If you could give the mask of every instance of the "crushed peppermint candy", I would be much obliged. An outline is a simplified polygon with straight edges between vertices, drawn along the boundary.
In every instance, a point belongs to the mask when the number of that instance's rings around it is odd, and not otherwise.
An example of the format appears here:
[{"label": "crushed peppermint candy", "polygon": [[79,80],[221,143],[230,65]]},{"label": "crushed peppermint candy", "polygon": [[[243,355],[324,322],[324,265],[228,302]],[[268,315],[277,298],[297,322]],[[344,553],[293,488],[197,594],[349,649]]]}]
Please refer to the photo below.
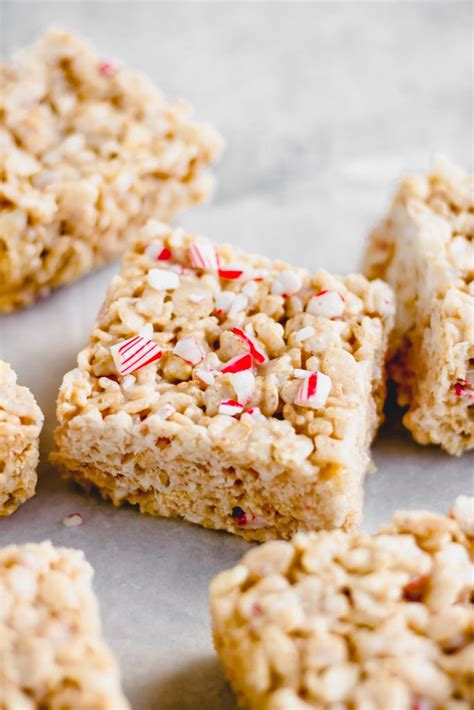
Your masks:
[{"label": "crushed peppermint candy", "polygon": [[179,276],[173,271],[162,269],[151,269],[147,275],[148,284],[154,289],[159,291],[164,290],[173,290],[179,287],[180,281]]},{"label": "crushed peppermint candy", "polygon": [[170,403],[165,403],[164,405],[159,408],[156,412],[156,414],[159,418],[163,420],[167,420],[169,418],[176,412],[176,408]]},{"label": "crushed peppermint candy", "polygon": [[103,61],[99,63],[98,68],[99,73],[105,76],[112,76],[117,73],[119,69],[118,65],[110,61]]},{"label": "crushed peppermint candy", "polygon": [[185,336],[178,341],[173,350],[173,353],[177,355],[187,362],[195,365],[201,362],[205,356],[205,351],[201,342],[191,335]]},{"label": "crushed peppermint candy", "polygon": [[312,337],[315,333],[316,332],[314,327],[310,326],[306,326],[298,330],[295,334],[295,338],[296,342],[302,342],[307,339]]},{"label": "crushed peppermint candy", "polygon": [[236,335],[241,339],[248,345],[250,352],[253,358],[257,364],[262,364],[268,361],[268,357],[264,350],[263,345],[256,340],[253,336],[249,334],[237,327],[232,328],[232,332]]},{"label": "crushed peppermint candy", "polygon": [[193,267],[207,271],[217,272],[219,267],[217,255],[214,246],[211,241],[203,237],[202,237],[193,242],[189,249],[189,256]]},{"label": "crushed peppermint candy", "polygon": [[236,506],[232,509],[231,516],[236,522],[240,527],[246,527],[250,529],[257,529],[267,527],[268,523],[261,517],[250,513],[246,513],[240,506]]},{"label": "crushed peppermint candy", "polygon": [[293,372],[294,377],[298,379],[305,379],[309,377],[312,373],[312,371],[298,368],[295,368]]},{"label": "crushed peppermint candy", "polygon": [[460,397],[460,398],[469,400],[474,399],[474,388],[472,388],[467,380],[460,380],[454,384],[453,388],[456,396]]},{"label": "crushed peppermint candy", "polygon": [[243,409],[243,405],[238,402],[234,400],[228,399],[230,400],[224,400],[219,403],[218,409],[218,413],[230,416],[237,416],[242,413]]},{"label": "crushed peppermint candy", "polygon": [[202,293],[192,293],[194,294],[190,294],[188,298],[192,302],[196,304],[200,304],[201,303],[205,300],[206,296],[206,294]]},{"label": "crushed peppermint candy", "polygon": [[153,261],[166,261],[170,260],[172,256],[172,252],[168,247],[164,247],[162,242],[157,242],[149,245],[145,250],[145,255]]},{"label": "crushed peppermint candy", "polygon": [[323,316],[329,318],[336,318],[341,316],[344,310],[345,305],[343,297],[336,291],[323,290],[311,298],[307,306],[306,311],[313,315]]},{"label": "crushed peppermint candy", "polygon": [[133,374],[128,374],[124,376],[122,383],[122,387],[125,391],[126,390],[130,389],[136,382],[136,378]]},{"label": "crushed peppermint candy", "polygon": [[224,268],[219,268],[218,273],[221,278],[227,280],[236,280],[242,277],[245,271],[244,266],[227,264]]},{"label": "crushed peppermint candy", "polygon": [[287,270],[279,273],[272,285],[271,290],[271,294],[281,295],[287,297],[296,294],[301,289],[303,284],[301,276],[293,271]]},{"label": "crushed peppermint candy", "polygon": [[252,298],[257,294],[258,290],[258,286],[256,282],[254,281],[249,281],[249,282],[245,284],[242,288],[242,293],[246,295],[248,298]]},{"label": "crushed peppermint candy", "polygon": [[321,408],[326,403],[332,384],[331,378],[320,372],[313,372],[310,376],[304,379],[296,395],[294,402],[297,405],[314,409]]},{"label": "crushed peppermint candy", "polygon": [[247,308],[248,304],[248,298],[245,294],[241,293],[237,294],[230,307],[228,313],[229,318],[235,318],[239,313]]},{"label": "crushed peppermint candy", "polygon": [[251,353],[249,352],[242,355],[238,355],[233,358],[226,363],[224,365],[221,369],[221,373],[236,373],[251,369],[253,364],[252,357]]},{"label": "crushed peppermint candy", "polygon": [[223,291],[218,293],[215,299],[215,308],[218,315],[225,313],[227,314],[235,299],[237,294],[231,291]]},{"label": "crushed peppermint candy", "polygon": [[195,369],[196,376],[205,384],[210,386],[215,383],[215,373],[202,367]]},{"label": "crushed peppermint candy", "polygon": [[265,419],[265,417],[262,413],[259,407],[255,406],[257,407],[252,407],[248,409],[247,409],[245,413],[253,417],[257,418],[261,418]]},{"label": "crushed peppermint candy", "polygon": [[246,404],[251,399],[255,392],[256,384],[255,376],[251,370],[245,370],[238,372],[234,372],[230,374],[231,383],[239,403]]},{"label": "crushed peppermint candy", "polygon": [[162,355],[162,351],[159,346],[150,339],[138,335],[120,342],[111,347],[111,353],[118,372],[123,376],[138,370],[159,359]]},{"label": "crushed peppermint candy", "polygon": [[83,520],[82,516],[78,513],[73,513],[63,518],[62,523],[64,526],[69,528],[73,527],[77,527],[83,524]]}]

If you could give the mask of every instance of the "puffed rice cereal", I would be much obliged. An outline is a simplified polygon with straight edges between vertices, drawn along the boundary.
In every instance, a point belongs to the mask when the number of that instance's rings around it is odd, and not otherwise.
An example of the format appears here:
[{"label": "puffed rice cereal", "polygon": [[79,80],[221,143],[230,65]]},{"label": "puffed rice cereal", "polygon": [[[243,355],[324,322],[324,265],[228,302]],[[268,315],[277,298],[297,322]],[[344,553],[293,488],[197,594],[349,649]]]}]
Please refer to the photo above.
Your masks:
[{"label": "puffed rice cereal", "polygon": [[129,710],[129,705],[121,690],[118,666],[102,636],[98,606],[91,585],[93,570],[80,550],[53,547],[49,541],[39,544],[11,545],[0,550],[0,707],[4,710]]},{"label": "puffed rice cereal", "polygon": [[[393,296],[386,284],[356,275],[340,278],[321,270],[313,273],[213,244],[205,238],[149,223],[123,260],[122,271],[113,280],[87,348],[79,355],[77,368],[65,376],[58,399],[57,451],[52,458],[66,474],[86,486],[93,484],[117,505],[128,500],[146,513],[182,517],[210,528],[222,528],[251,539],[287,538],[299,530],[354,526],[361,516],[362,480],[369,464],[369,446],[381,416],[385,390],[383,366],[387,336],[393,320]],[[345,310],[338,315],[308,312],[308,303],[322,291],[335,291]],[[160,237],[150,240],[153,227]],[[159,259],[164,250],[168,259]]]},{"label": "puffed rice cereal", "polygon": [[210,126],[191,120],[189,107],[181,101],[168,102],[149,80],[122,66],[103,59],[73,35],[59,31],[49,31],[35,44],[19,52],[7,63],[0,64],[0,198],[2,205],[0,220],[0,312],[7,312],[29,304],[55,287],[69,283],[120,254],[134,233],[152,214],[167,219],[179,211],[208,197],[213,183],[205,168],[214,162],[222,146],[221,139]]},{"label": "puffed rice cereal", "polygon": [[371,235],[366,258],[365,272],[372,278],[378,277],[386,279],[397,295],[397,315],[390,346],[390,374],[397,381],[399,404],[410,406],[403,421],[420,444],[439,444],[451,454],[459,455],[474,445],[474,180],[439,157],[431,175],[409,177],[402,182],[387,216]]},{"label": "puffed rice cereal", "polygon": [[425,511],[400,511],[376,535],[338,531],[297,534],[292,542],[272,541],[248,552],[237,566],[218,575],[210,584],[210,605],[215,645],[227,676],[240,701],[240,708],[255,710],[469,710],[474,704],[474,615],[473,611],[474,587],[474,498],[460,497],[448,517]]},{"label": "puffed rice cereal", "polygon": [[35,493],[37,478],[36,472],[39,455],[39,438],[43,423],[43,415],[35,400],[33,395],[27,387],[18,385],[16,375],[8,363],[0,360],[0,516],[7,516],[14,512],[18,507]]}]

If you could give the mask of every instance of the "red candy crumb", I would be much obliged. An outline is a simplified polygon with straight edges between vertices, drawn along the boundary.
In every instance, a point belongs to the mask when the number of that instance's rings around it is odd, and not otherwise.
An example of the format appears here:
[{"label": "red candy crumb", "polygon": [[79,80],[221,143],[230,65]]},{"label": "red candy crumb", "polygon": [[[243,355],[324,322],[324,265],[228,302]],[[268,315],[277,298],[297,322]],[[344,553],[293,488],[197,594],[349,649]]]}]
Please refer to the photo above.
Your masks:
[{"label": "red candy crumb", "polygon": [[110,61],[104,61],[98,64],[98,69],[99,73],[105,76],[111,76],[115,75],[118,71],[118,66]]}]

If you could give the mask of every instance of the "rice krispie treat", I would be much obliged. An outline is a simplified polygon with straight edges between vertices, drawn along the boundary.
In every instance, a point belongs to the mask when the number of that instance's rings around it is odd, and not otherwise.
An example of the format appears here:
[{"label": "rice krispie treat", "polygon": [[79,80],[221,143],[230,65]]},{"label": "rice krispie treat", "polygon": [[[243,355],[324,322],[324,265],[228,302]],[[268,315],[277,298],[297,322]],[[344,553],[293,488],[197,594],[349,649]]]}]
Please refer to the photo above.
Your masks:
[{"label": "rice krispie treat", "polygon": [[261,710],[470,710],[474,701],[473,584],[474,498],[459,497],[449,518],[424,511],[397,512],[391,523],[374,535],[339,531],[298,534],[291,543],[273,541],[248,552],[237,566],[218,575],[210,585],[210,604],[215,645],[227,676],[240,701],[240,707]]},{"label": "rice krispie treat", "polygon": [[221,139],[209,126],[191,120],[189,107],[181,101],[166,101],[149,80],[117,64],[102,58],[75,37],[65,32],[52,31],[45,34],[37,43],[15,55],[11,61],[0,65],[0,199],[3,205],[0,220],[0,312],[7,312],[30,303],[53,288],[68,283],[110,260],[123,251],[136,230],[153,214],[167,219],[177,212],[208,197],[212,183],[206,170],[221,149]]},{"label": "rice krispie treat", "polygon": [[39,438],[43,423],[43,415],[30,390],[26,387],[18,385],[16,375],[9,364],[0,360],[0,516],[10,515],[21,504],[34,495],[37,478],[36,472],[39,455]]},{"label": "rice krispie treat", "polygon": [[98,606],[91,585],[93,570],[79,550],[53,547],[49,541],[39,544],[12,545],[0,550],[0,707],[5,710],[126,710],[130,707],[121,690],[118,666],[102,636]]},{"label": "rice krispie treat", "polygon": [[398,384],[398,398],[401,405],[410,405],[403,421],[418,442],[440,444],[450,453],[458,455],[474,446],[474,280],[474,180],[459,170],[438,159],[432,175],[406,178],[401,184],[387,217],[372,233],[366,259],[366,271],[370,277],[385,278],[395,290],[397,298],[397,316],[391,344],[391,360],[390,373]]},{"label": "rice krispie treat", "polygon": [[222,528],[251,539],[287,538],[298,530],[353,526],[360,519],[363,476],[369,464],[368,448],[380,419],[384,396],[383,364],[388,333],[392,324],[393,294],[382,281],[369,282],[359,274],[340,279],[320,270],[314,273],[221,246],[216,248],[208,241],[151,220],[124,259],[121,274],[114,278],[86,349],[79,355],[77,368],[65,376],[59,395],[56,462],[64,472],[86,486],[93,484],[117,505],[125,501],[139,505],[141,511],[158,515],[179,516],[211,528]]}]

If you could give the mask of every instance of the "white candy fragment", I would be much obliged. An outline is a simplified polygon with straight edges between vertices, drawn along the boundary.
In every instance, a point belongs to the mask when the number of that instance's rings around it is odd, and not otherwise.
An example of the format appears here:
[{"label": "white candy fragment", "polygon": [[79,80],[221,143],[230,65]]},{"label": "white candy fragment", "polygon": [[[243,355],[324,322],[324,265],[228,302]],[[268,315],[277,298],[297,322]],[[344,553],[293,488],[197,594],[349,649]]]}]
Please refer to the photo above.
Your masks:
[{"label": "white candy fragment", "polygon": [[215,375],[212,371],[208,370],[202,367],[196,369],[195,373],[198,378],[205,384],[209,386],[213,385],[215,382]]},{"label": "white candy fragment", "polygon": [[200,293],[189,294],[189,300],[194,303],[198,304],[202,303],[205,299],[206,298],[206,294]]},{"label": "white candy fragment", "polygon": [[239,313],[247,308],[248,304],[248,297],[242,293],[237,294],[230,307],[228,313],[229,318],[235,318]]},{"label": "white candy fragment", "polygon": [[122,383],[122,387],[125,391],[129,389],[136,383],[136,379],[134,375],[130,374],[124,376]]},{"label": "white candy fragment", "polygon": [[309,314],[331,318],[336,318],[342,315],[345,306],[343,297],[337,291],[331,291],[325,290],[320,292],[311,298],[307,306],[306,310]]},{"label": "white candy fragment", "polygon": [[296,293],[301,289],[303,284],[301,276],[293,271],[287,270],[279,273],[272,284],[271,293],[277,295],[290,296]]},{"label": "white candy fragment", "polygon": [[259,407],[252,407],[247,410],[246,411],[245,413],[257,419],[266,419],[266,418],[262,413]]},{"label": "white candy fragment", "polygon": [[296,342],[301,342],[311,337],[316,333],[315,328],[311,326],[307,326],[302,328],[295,333],[295,338]]},{"label": "white candy fragment", "polygon": [[171,259],[172,254],[169,248],[163,246],[163,244],[160,240],[149,245],[145,250],[145,254],[150,260],[155,261],[167,261]]},{"label": "white candy fragment", "polygon": [[208,271],[218,271],[218,260],[215,248],[211,241],[203,237],[200,237],[193,242],[189,249],[189,256],[193,267]]},{"label": "white candy fragment", "polygon": [[317,409],[323,407],[326,402],[330,392],[332,384],[331,378],[320,372],[312,372],[310,376],[304,379],[297,393],[294,401],[296,405]]},{"label": "white candy fragment", "polygon": [[156,415],[162,420],[166,420],[170,417],[176,412],[176,408],[171,404],[167,403],[162,406],[156,411]]},{"label": "white candy fragment", "polygon": [[120,342],[111,347],[111,353],[118,372],[123,375],[134,372],[159,359],[162,355],[162,351],[159,346],[149,339],[138,335]]},{"label": "white candy fragment", "polygon": [[173,290],[179,287],[180,281],[178,274],[172,271],[164,269],[151,269],[147,275],[147,279],[150,286],[156,290],[160,291],[165,290]]},{"label": "white candy fragment", "polygon": [[231,291],[223,291],[218,293],[215,299],[215,309],[218,314],[225,313],[227,314],[236,297],[237,294]]},{"label": "white candy fragment", "polygon": [[235,393],[238,402],[245,405],[252,397],[255,393],[256,383],[255,377],[251,370],[246,370],[239,372],[231,373],[230,376],[231,383]]},{"label": "white candy fragment", "polygon": [[202,361],[205,356],[205,351],[200,341],[198,341],[195,337],[190,335],[191,336],[185,336],[179,340],[173,350],[173,353],[185,360],[185,361],[195,365]]},{"label": "white candy fragment", "polygon": [[308,370],[297,368],[295,368],[293,372],[295,378],[300,379],[305,379],[310,376],[312,372]]},{"label": "white candy fragment", "polygon": [[232,400],[224,400],[219,403],[218,412],[220,414],[224,414],[230,416],[236,416],[242,413],[243,409],[243,405],[236,401]]}]

